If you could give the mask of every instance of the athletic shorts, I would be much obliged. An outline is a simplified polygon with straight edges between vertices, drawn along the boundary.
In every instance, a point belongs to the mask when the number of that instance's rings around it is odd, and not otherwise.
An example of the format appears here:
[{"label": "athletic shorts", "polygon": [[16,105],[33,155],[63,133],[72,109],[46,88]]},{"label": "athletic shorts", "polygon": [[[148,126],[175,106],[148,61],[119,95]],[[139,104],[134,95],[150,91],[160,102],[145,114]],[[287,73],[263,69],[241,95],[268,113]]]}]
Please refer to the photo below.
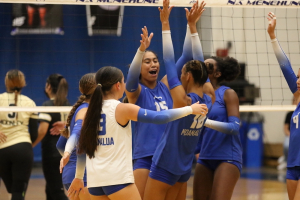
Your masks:
[{"label": "athletic shorts", "polygon": [[224,162],[229,163],[235,165],[239,170],[241,174],[242,167],[242,164],[239,162],[232,160],[212,160],[202,159],[198,159],[197,163],[201,164],[205,166],[210,169],[210,170],[215,171],[220,164]]},{"label": "athletic shorts", "polygon": [[298,181],[300,178],[300,167],[298,166],[294,166],[296,167],[288,167],[287,170],[286,175],[286,179],[288,179]]},{"label": "athletic shorts", "polygon": [[108,196],[119,191],[124,188],[133,183],[126,183],[128,184],[123,184],[107,186],[99,187],[92,187],[88,188],[89,193],[92,195],[96,196],[100,196],[104,195]]},{"label": "athletic shorts", "polygon": [[[72,183],[67,183],[69,184],[63,184],[66,190],[68,190],[71,184]],[[84,187],[88,186],[87,185],[87,182],[84,182]]]},{"label": "athletic shorts", "polygon": [[176,175],[164,169],[157,166],[153,163],[152,163],[150,171],[149,176],[150,177],[153,179],[163,182],[172,186],[177,182],[187,182],[189,179],[191,175],[191,169],[186,173],[182,175]]},{"label": "athletic shorts", "polygon": [[152,157],[154,156],[149,156],[145,157],[137,159],[134,160],[133,169],[133,170],[140,169],[146,169],[150,170],[152,162]]}]

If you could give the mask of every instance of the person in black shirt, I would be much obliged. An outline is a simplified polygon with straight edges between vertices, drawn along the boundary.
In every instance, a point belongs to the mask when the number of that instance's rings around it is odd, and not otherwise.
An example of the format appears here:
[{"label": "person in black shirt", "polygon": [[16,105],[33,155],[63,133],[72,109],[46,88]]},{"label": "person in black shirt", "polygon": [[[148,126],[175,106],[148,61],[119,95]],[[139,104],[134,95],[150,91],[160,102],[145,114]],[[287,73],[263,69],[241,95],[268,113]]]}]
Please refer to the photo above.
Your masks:
[{"label": "person in black shirt", "polygon": [[[46,200],[66,200],[68,199],[65,194],[62,182],[62,177],[59,171],[59,168],[61,156],[56,148],[56,144],[60,136],[61,135],[54,135],[50,133],[50,128],[51,130],[53,124],[58,121],[66,121],[67,113],[39,113],[39,119],[40,123],[38,131],[38,137],[36,141],[33,145],[35,146],[41,140],[42,154],[42,166],[46,182]],[[46,95],[49,97],[49,100],[45,101],[42,106],[71,106],[67,99],[68,87],[67,81],[62,75],[58,74],[51,74],[47,79],[45,90]]]}]

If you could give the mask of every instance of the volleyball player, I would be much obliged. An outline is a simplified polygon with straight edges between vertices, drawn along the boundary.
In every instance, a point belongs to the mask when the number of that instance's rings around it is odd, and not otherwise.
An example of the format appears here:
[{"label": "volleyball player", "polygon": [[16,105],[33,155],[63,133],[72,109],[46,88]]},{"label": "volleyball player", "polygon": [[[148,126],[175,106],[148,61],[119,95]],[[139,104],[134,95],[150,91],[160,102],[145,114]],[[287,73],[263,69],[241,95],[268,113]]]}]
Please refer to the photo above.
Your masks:
[{"label": "volleyball player", "polygon": [[[8,193],[12,193],[11,200],[24,200],[32,168],[33,160],[32,142],[36,139],[37,135],[38,122],[37,120],[38,116],[37,113],[31,112],[0,112],[0,132],[5,135],[0,143],[0,176],[4,182]],[[25,76],[20,70],[9,70],[5,77],[5,84],[7,92],[0,94],[0,106],[36,107],[35,103],[29,98],[27,96],[21,95],[22,88],[26,86]],[[29,126],[30,134],[28,131],[28,125]]]},{"label": "volleyball player", "polygon": [[[166,110],[172,108],[173,103],[167,84],[167,78],[165,77],[160,81],[157,80],[160,67],[157,55],[151,51],[145,51],[150,45],[153,34],[148,37],[148,31],[146,27],[143,30],[142,37],[148,42],[144,45],[141,45],[137,51],[129,70],[126,85],[126,93],[129,103],[132,103],[147,109],[159,111]],[[134,172],[135,182],[142,198],[144,195],[144,191],[152,161],[152,158],[155,150],[166,126],[165,124],[157,125],[143,123],[137,122],[133,122],[134,128],[133,140],[134,146],[133,158],[134,160]],[[188,61],[193,59],[190,30],[188,26],[184,43],[182,56],[177,60],[176,67],[179,75],[183,66]],[[205,92],[214,95],[213,89],[211,85],[205,83]]]},{"label": "volleyball player", "polygon": [[298,128],[299,127],[300,99],[300,78],[299,80],[300,74],[300,69],[298,72],[297,77],[292,68],[289,60],[282,49],[276,37],[275,33],[276,21],[276,17],[274,13],[270,12],[268,16],[269,25],[267,30],[270,37],[273,49],[281,69],[291,91],[292,92],[297,103],[297,107],[292,116],[290,127],[290,140],[288,153],[287,168],[287,172],[286,179],[288,195],[290,200],[295,200],[300,199],[300,147],[299,143],[300,139],[300,132]]},{"label": "volleyball player", "polygon": [[208,68],[210,81],[215,91],[216,100],[208,116],[208,119],[205,124],[206,127],[201,140],[200,155],[195,169],[194,184],[194,199],[219,199],[226,200],[231,198],[235,185],[239,179],[242,167],[242,148],[239,135],[239,100],[235,91],[225,86],[220,85],[224,81],[232,81],[240,74],[240,68],[238,62],[233,58],[228,57],[226,58],[210,57],[212,58],[204,60]]},{"label": "volleyball player", "polygon": [[[75,177],[76,163],[77,158],[75,146],[72,144],[77,144],[76,137],[77,133],[81,131],[82,120],[83,120],[85,115],[92,95],[96,86],[95,77],[95,73],[88,73],[81,78],[79,82],[79,88],[81,95],[77,101],[74,105],[68,116],[66,125],[62,132],[57,144],[57,148],[63,157],[62,157],[60,165],[60,173],[62,173],[62,178],[65,189],[68,190],[71,183]],[[86,193],[80,193],[79,198],[81,200],[90,200],[89,193],[85,187]],[[84,180],[84,184],[86,187],[86,174],[83,179]],[[70,126],[70,135],[68,129]],[[68,137],[68,142],[66,141]]]},{"label": "volleyball player", "polygon": [[[38,137],[34,145],[41,141],[42,155],[42,166],[46,182],[46,194],[47,200],[67,200],[64,190],[62,182],[62,177],[59,171],[59,168],[61,156],[56,148],[56,144],[59,138],[59,135],[50,135],[50,129],[52,128],[52,124],[58,121],[65,121],[64,116],[60,113],[39,113],[39,119],[40,123],[38,131]],[[47,79],[45,88],[45,92],[49,99],[49,100],[44,102],[42,106],[68,106],[70,105],[67,99],[68,85],[66,79],[62,75],[58,74],[51,74]]]},{"label": "volleyball player", "polygon": [[[201,115],[190,115],[172,122],[168,123],[166,128],[155,152],[146,187],[144,200],[153,199],[158,200],[171,199],[175,199],[182,186],[190,177],[195,148],[196,148],[202,129],[206,117]],[[177,72],[175,67],[174,54],[169,23],[169,17],[172,7],[169,8],[169,0],[164,0],[162,11],[159,7],[163,33],[163,52],[165,65],[167,74],[168,84],[174,102],[173,107],[177,108],[186,106],[198,101],[206,104],[209,110],[212,104],[211,98],[203,92],[203,86],[208,78],[206,68],[204,63],[197,60],[193,60],[186,63],[182,69],[181,78],[181,82],[179,81]],[[188,18],[189,25],[192,34],[197,32],[196,27],[195,19],[199,18],[204,10],[205,3],[203,1],[199,7],[197,1],[191,10],[187,15],[191,15]],[[192,48],[195,49],[195,45],[192,41]]]},{"label": "volleyball player", "polygon": [[201,114],[206,115],[207,111],[206,105],[200,104],[195,104],[183,108],[168,110],[157,112],[151,110],[143,109],[135,105],[118,101],[123,95],[125,88],[124,77],[121,71],[114,67],[103,67],[96,72],[96,83],[98,84],[91,99],[82,127],[78,145],[78,150],[82,155],[79,156],[77,162],[76,177],[72,183],[68,192],[71,196],[74,192],[78,193],[83,186],[82,178],[84,173],[84,167],[86,162],[87,180],[88,189],[92,200],[114,199],[119,200],[125,199],[128,200],[136,200],[141,199],[140,195],[134,181],[132,165],[132,150],[131,127],[130,120],[139,121],[145,123],[165,123],[192,114]]}]

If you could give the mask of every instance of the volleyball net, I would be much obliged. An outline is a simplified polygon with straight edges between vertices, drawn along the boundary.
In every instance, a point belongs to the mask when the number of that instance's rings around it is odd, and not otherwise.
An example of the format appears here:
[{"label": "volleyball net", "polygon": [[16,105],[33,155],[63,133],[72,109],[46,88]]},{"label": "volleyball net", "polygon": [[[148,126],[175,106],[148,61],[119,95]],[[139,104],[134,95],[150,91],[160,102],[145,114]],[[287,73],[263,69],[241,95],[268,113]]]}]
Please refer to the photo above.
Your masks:
[{"label": "volleyball net", "polygon": [[[163,0],[19,0],[0,0],[1,5],[0,12],[1,21],[0,26],[0,48],[1,52],[0,59],[1,70],[0,75],[4,78],[7,70],[17,68],[25,73],[27,84],[22,93],[34,100],[38,106],[34,111],[41,112],[68,112],[69,108],[55,107],[47,108],[39,106],[47,99],[43,92],[47,76],[53,73],[60,73],[66,78],[70,86],[68,99],[72,105],[79,95],[78,84],[80,77],[86,73],[97,71],[101,67],[109,65],[118,67],[123,71],[126,80],[127,66],[132,60],[139,45],[141,28],[146,25],[149,31],[155,33],[150,48],[158,53],[161,66],[160,79],[165,73],[162,55],[161,26],[157,7],[162,5]],[[273,51],[267,31],[268,22],[266,18],[268,12],[274,12],[277,17],[276,35],[283,49],[290,60],[295,73],[300,68],[299,30],[299,2],[295,1],[208,0],[206,8],[197,25],[205,59],[211,56],[230,56],[235,58],[239,61],[241,68],[241,73],[237,80],[226,84],[235,90],[240,98],[240,112],[261,111],[288,111],[296,108],[291,105],[293,97],[283,76]],[[171,0],[170,4],[175,6],[170,17],[170,21],[176,59],[180,57],[186,30],[186,23],[184,7],[191,7],[195,0]],[[23,111],[28,108],[10,107],[8,108],[0,108],[0,111]],[[1,92],[5,91],[5,85],[0,85]]]}]

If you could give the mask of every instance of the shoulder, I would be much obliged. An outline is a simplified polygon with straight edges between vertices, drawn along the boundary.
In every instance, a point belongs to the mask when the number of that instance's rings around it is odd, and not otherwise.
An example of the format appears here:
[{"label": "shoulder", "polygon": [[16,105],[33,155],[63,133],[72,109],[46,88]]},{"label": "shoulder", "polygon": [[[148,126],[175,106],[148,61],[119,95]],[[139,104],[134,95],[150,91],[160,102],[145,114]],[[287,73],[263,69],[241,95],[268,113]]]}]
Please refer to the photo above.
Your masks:
[{"label": "shoulder", "polygon": [[64,106],[71,106],[71,105],[68,100],[67,100]]},{"label": "shoulder", "polygon": [[43,102],[42,106],[53,106],[54,104],[52,100],[48,100],[44,102]]},{"label": "shoulder", "polygon": [[236,93],[233,89],[229,88],[225,90],[223,98],[225,103],[227,104],[228,103],[233,104],[231,103],[238,104],[239,104],[239,99]]},{"label": "shoulder", "polygon": [[85,116],[87,111],[88,107],[82,107],[80,109],[78,108],[77,107],[75,120],[76,121],[79,119],[84,119]]},{"label": "shoulder", "polygon": [[9,95],[7,94],[9,93],[5,92],[0,94],[0,98],[2,98]]},{"label": "shoulder", "polygon": [[36,107],[36,105],[34,101],[30,98],[24,95],[21,95],[22,102],[25,102],[25,105],[23,106],[30,107]]},{"label": "shoulder", "polygon": [[166,91],[169,91],[169,87],[168,83],[169,82],[165,83],[161,81],[158,81],[158,86],[162,89]]}]

